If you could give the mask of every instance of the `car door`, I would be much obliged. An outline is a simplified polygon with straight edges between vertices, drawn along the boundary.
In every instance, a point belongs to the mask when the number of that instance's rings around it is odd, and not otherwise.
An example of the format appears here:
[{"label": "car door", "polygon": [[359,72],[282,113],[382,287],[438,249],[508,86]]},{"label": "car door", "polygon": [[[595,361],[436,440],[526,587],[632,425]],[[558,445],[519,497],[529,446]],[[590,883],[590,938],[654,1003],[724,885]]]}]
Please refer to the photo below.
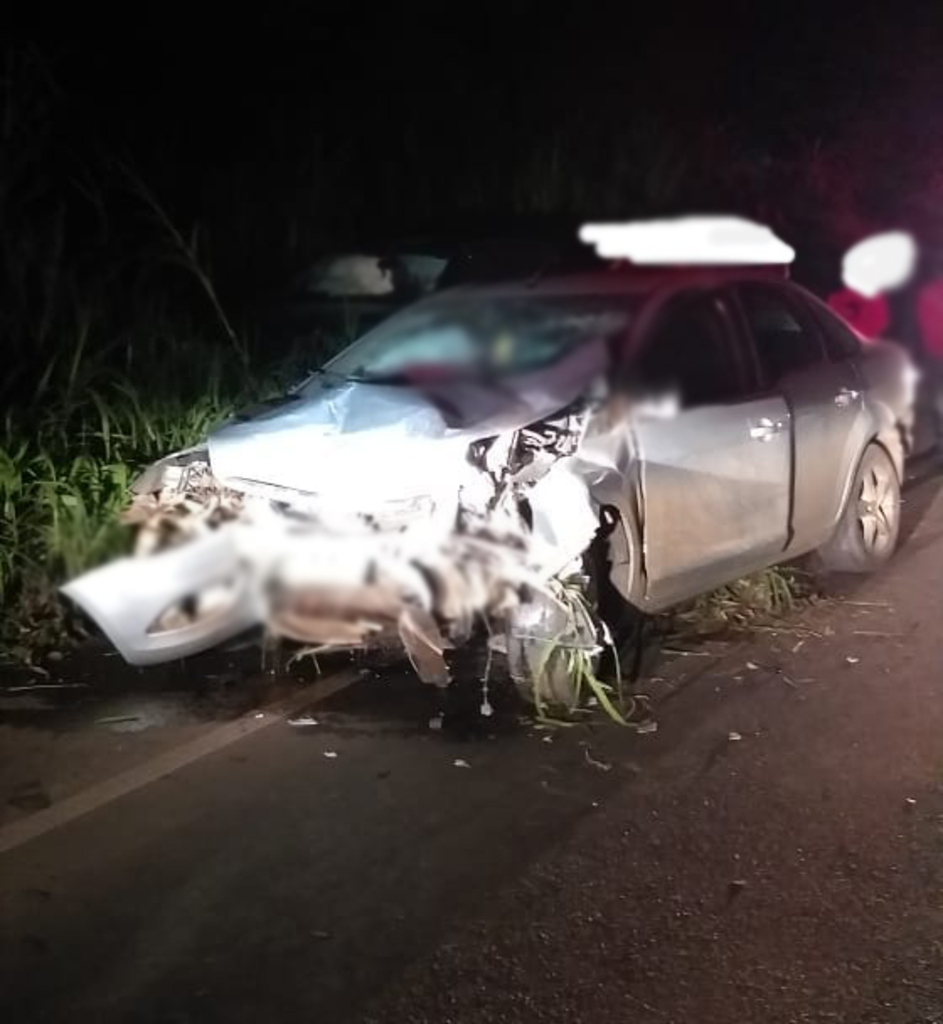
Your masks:
[{"label": "car door", "polygon": [[640,455],[643,504],[642,530],[646,580],[646,604],[657,608],[706,590],[775,560],[786,544],[790,485],[790,449],[788,411],[781,395],[757,394],[749,363],[739,348],[735,323],[720,292],[695,291],[677,296],[666,304],[634,351],[631,372],[643,394],[653,397],[672,391],[679,399],[676,413],[666,418],[663,404],[658,415],[645,414],[645,400],[636,403],[635,432]]},{"label": "car door", "polygon": [[745,323],[753,342],[765,385],[783,394],[791,416],[794,446],[793,494],[790,521],[790,551],[799,552],[815,548],[830,536],[839,516],[847,482],[864,443],[861,386],[854,363],[826,343],[823,332],[798,290],[786,286],[752,282],[739,285],[736,290]]}]

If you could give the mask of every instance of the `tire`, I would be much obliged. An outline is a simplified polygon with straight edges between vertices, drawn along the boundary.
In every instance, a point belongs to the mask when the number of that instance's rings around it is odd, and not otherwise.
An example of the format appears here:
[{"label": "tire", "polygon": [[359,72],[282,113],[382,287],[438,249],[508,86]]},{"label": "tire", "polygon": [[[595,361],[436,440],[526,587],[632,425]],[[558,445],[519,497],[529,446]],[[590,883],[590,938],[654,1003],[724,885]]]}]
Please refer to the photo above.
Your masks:
[{"label": "tire", "polygon": [[597,645],[597,632],[593,619],[577,611],[571,623],[569,615],[556,602],[540,594],[534,594],[532,600],[520,610],[507,635],[508,664],[511,677],[522,699],[532,705],[572,708],[578,705],[582,694],[580,680],[571,670],[573,659],[585,651],[590,660],[590,670],[595,672],[599,655],[591,653]]},{"label": "tire", "polygon": [[873,442],[865,451],[855,476],[851,490],[834,535],[818,552],[819,558],[826,569],[843,572],[866,573],[875,571],[888,561],[896,547],[900,529],[900,483],[895,466],[886,451]]},{"label": "tire", "polygon": [[[529,704],[539,701],[552,707],[574,708],[585,695],[585,686],[571,674],[569,664],[572,651],[596,644],[603,639],[593,618],[581,619],[574,633],[564,634],[565,622],[549,604],[544,604],[538,599],[534,607],[524,613],[536,626],[523,630],[525,634],[561,638],[562,644],[551,647],[546,641],[528,642],[512,627],[508,636],[508,653],[510,672],[520,695]],[[591,671],[605,682],[613,682],[620,673],[615,661],[622,663],[621,677],[634,678],[638,671],[639,644],[644,616],[621,596],[609,578],[611,568],[609,535],[617,525],[616,521],[607,519],[584,555],[585,596],[592,615],[605,624],[615,649],[608,646],[592,657]],[[535,691],[535,680],[539,676],[540,681]]]}]

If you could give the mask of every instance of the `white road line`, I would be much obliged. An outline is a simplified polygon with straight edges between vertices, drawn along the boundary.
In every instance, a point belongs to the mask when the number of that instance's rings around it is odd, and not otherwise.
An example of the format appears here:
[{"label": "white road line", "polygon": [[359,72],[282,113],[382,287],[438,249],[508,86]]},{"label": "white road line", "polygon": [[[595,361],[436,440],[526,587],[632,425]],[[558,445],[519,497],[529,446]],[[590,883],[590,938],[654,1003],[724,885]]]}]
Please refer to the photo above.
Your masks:
[{"label": "white road line", "polygon": [[22,819],[0,827],[0,854],[5,853],[176,771],[241,739],[277,723],[283,723],[286,716],[320,702],[350,685],[358,676],[356,669],[347,669],[310,685],[285,700],[255,709],[237,720],[226,723],[191,741],[157,756],[145,763],[87,788],[47,808]]}]

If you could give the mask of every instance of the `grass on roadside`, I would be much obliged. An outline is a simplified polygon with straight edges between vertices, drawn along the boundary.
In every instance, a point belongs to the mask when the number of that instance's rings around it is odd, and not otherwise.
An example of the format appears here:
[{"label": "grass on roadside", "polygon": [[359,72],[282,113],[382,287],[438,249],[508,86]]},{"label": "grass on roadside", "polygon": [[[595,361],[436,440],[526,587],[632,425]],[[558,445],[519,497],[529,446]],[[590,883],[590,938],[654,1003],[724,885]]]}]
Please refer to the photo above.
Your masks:
[{"label": "grass on roadside", "polygon": [[[582,590],[576,585],[561,585],[557,596],[570,613],[569,627],[556,638],[545,643],[543,652],[534,669],[530,694],[540,723],[562,725],[581,720],[588,704],[599,706],[613,722],[621,725],[638,724],[637,715],[641,707],[643,722],[649,712],[647,698],[628,693],[623,687],[622,674],[617,661],[614,685],[599,679],[596,673],[596,653],[578,643],[568,642],[576,633],[575,622],[582,615],[593,616]],[[663,616],[663,628],[658,630],[663,642],[685,643],[779,625],[783,619],[813,599],[815,594],[812,578],[794,567],[773,567],[742,578],[699,597],[685,606]],[[571,680],[571,696],[565,705],[554,704],[549,695],[561,692],[560,684],[550,680],[550,672],[565,672]]]},{"label": "grass on roadside", "polygon": [[747,577],[742,578],[699,597],[688,605],[669,614],[671,632],[680,637],[704,637],[747,631],[755,627],[773,625],[813,599],[816,593],[812,577],[797,568],[786,566],[775,566]]}]

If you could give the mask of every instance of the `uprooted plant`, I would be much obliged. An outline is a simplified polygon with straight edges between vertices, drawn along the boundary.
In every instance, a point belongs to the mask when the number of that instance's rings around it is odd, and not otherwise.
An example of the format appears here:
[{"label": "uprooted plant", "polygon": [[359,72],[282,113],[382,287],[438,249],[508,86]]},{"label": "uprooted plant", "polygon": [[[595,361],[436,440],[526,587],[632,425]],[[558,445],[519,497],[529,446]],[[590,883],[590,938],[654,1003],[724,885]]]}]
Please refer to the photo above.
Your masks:
[{"label": "uprooted plant", "polygon": [[669,614],[671,632],[678,638],[715,636],[748,632],[752,629],[772,626],[814,599],[816,591],[813,578],[796,567],[776,566],[737,580],[699,597],[688,606]]}]

